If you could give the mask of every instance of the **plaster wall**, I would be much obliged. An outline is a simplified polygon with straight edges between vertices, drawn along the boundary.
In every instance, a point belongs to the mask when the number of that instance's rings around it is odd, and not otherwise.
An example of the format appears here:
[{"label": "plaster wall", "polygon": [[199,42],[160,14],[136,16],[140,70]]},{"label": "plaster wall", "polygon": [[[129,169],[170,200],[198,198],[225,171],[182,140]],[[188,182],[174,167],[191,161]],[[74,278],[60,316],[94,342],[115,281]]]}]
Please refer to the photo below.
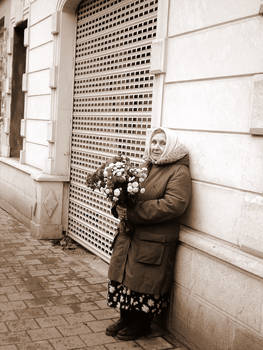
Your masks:
[{"label": "plaster wall", "polygon": [[[24,35],[24,45],[27,49],[26,72],[23,77],[23,90],[25,94],[25,106],[20,128],[20,132],[23,139],[23,148],[20,154],[20,159],[9,158],[9,130],[5,125],[5,133],[6,139],[2,141],[2,156],[0,160],[0,181],[2,185],[0,196],[1,206],[18,217],[31,228],[34,236],[41,239],[61,237],[62,231],[65,227],[65,217],[69,170],[68,165],[69,153],[64,151],[70,139],[63,135],[63,127],[58,127],[56,110],[57,106],[57,58],[60,53],[58,41],[59,41],[60,23],[57,8],[57,1],[49,0],[45,1],[39,0],[32,1],[16,0],[9,3],[11,10],[11,16],[6,25],[11,34],[14,27],[23,20],[27,20],[28,25]],[[64,146],[63,153],[58,155],[64,162],[60,170],[55,169],[56,147],[61,141]],[[10,42],[9,57],[12,63],[12,42]],[[67,127],[70,123],[70,119],[64,123]],[[54,133],[58,133],[59,137],[55,138]],[[12,70],[8,73],[12,78]],[[67,133],[71,134],[69,126]],[[70,57],[72,63],[74,56]],[[10,114],[6,119],[10,118]]]},{"label": "plaster wall", "polygon": [[0,179],[1,187],[0,199],[1,207],[6,209],[25,223],[30,227],[30,222],[32,218],[33,209],[36,198],[36,189],[32,179],[27,172],[19,171],[15,168],[12,167],[12,164],[4,164],[0,163]]},{"label": "plaster wall", "polygon": [[39,170],[26,165],[18,164],[16,160],[11,158],[6,158],[0,157],[0,206],[26,224],[31,230],[33,236],[40,239],[53,239],[61,237],[63,226],[62,220],[63,212],[63,192],[64,190],[63,179],[55,178],[51,176],[45,175]]},{"label": "plaster wall", "polygon": [[176,260],[175,280],[168,328],[192,349],[208,350],[215,349],[241,350],[251,348],[263,348],[262,297],[263,283],[262,268],[263,246],[262,234],[263,216],[262,176],[263,172],[263,136],[251,134],[251,128],[255,112],[254,103],[258,88],[254,81],[263,70],[263,52],[262,47],[263,19],[260,13],[260,1],[217,1],[212,3],[208,0],[170,0],[167,9],[168,22],[166,39],[165,70],[163,76],[160,124],[177,130],[179,137],[188,148],[191,156],[191,171],[193,179],[193,196],[191,205],[182,221],[184,225],[180,237],[181,242]]},{"label": "plaster wall", "polygon": [[[63,176],[69,176],[72,100],[74,65],[75,11],[78,1],[56,1],[48,0],[44,2],[40,0],[31,1],[28,24],[28,62],[25,80],[26,96],[26,105],[24,117],[25,130],[23,154],[20,161],[37,168],[48,174]],[[67,3],[75,5],[71,8],[67,7]]]},{"label": "plaster wall", "polygon": [[[193,349],[208,350],[215,349],[226,350],[261,349],[263,345],[262,302],[262,267],[263,245],[261,228],[263,223],[262,173],[263,168],[262,151],[263,137],[250,134],[254,110],[252,106],[257,89],[254,77],[262,72],[263,52],[262,45],[263,19],[259,16],[260,0],[223,0],[219,1],[195,0],[161,0],[159,8],[158,39],[167,38],[167,46],[164,55],[164,72],[155,77],[153,123],[176,129],[180,137],[190,150],[193,181],[193,198],[191,206],[183,219],[185,225],[180,237],[181,243],[178,251],[170,316],[168,324],[169,329]],[[0,204],[29,224],[37,238],[57,238],[61,233],[66,206],[70,148],[69,143],[72,106],[72,87],[74,44],[74,9],[79,1],[34,0],[30,4],[28,15],[28,45],[27,68],[24,85],[26,91],[24,121],[24,143],[21,163],[2,158],[0,162],[0,184],[9,191],[0,192]],[[56,11],[63,8],[66,3],[66,11],[57,16]],[[58,89],[65,86],[70,88]]]},{"label": "plaster wall", "polygon": [[[176,282],[173,292],[169,322],[169,328],[192,349],[204,350],[213,349],[232,350],[258,349],[262,348],[262,299],[263,283],[261,278],[236,267],[208,254],[183,243],[178,249],[175,276]],[[251,261],[251,257],[245,254],[239,254],[239,259],[245,262]],[[259,263],[262,271],[262,260],[253,258],[253,265]]]},{"label": "plaster wall", "polygon": [[3,144],[6,143],[7,136],[4,131],[4,123],[10,112],[10,79],[9,81],[10,75],[10,57],[8,56],[7,49],[8,43],[10,36],[10,31],[9,27],[10,19],[10,12],[11,10],[10,5],[10,1],[6,0],[0,1],[0,19],[4,18],[4,22],[3,45],[2,70],[1,83],[2,87],[1,106],[1,116],[3,119],[0,123],[0,135],[1,141],[0,152],[3,152]]},{"label": "plaster wall", "polygon": [[[40,169],[49,174],[61,176],[69,176],[72,100],[74,65],[75,15],[75,10],[79,1],[58,1],[48,0],[44,2],[40,0],[36,0],[31,3],[29,16],[28,51],[27,92],[25,118],[25,151],[24,162]],[[75,5],[71,8],[67,7],[67,3]]]},{"label": "plaster wall", "polygon": [[10,2],[7,0],[3,0],[2,2],[1,0],[0,9],[0,18],[5,17],[5,26],[9,23],[10,15],[10,10],[11,10],[10,6]]},{"label": "plaster wall", "polygon": [[[25,130],[25,137],[24,148],[25,154],[24,163],[38,168],[45,171],[48,171],[48,160],[51,146],[48,142],[48,132],[47,134],[48,123],[52,118],[52,91],[50,87],[50,73],[53,63],[54,48],[53,39],[51,32],[51,24],[52,6],[49,12],[47,10],[40,16],[38,11],[36,15],[36,6],[40,1],[35,1],[31,6],[30,10],[29,25],[28,29],[29,33],[28,59],[27,76],[27,108],[24,118],[26,123]],[[43,102],[45,102],[44,111],[42,109]]]}]

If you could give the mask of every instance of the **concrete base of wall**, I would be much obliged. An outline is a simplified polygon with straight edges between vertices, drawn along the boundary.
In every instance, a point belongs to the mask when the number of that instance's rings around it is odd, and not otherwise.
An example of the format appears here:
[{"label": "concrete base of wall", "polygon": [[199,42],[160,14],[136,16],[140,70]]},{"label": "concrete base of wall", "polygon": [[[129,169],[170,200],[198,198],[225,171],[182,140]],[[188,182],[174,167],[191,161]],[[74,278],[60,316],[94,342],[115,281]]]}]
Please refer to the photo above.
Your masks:
[{"label": "concrete base of wall", "polygon": [[58,225],[54,224],[55,225],[46,224],[48,225],[42,224],[36,224],[36,223],[32,221],[31,224],[30,229],[33,237],[37,239],[57,239],[62,238],[62,225]]},{"label": "concrete base of wall", "polygon": [[0,206],[5,210],[23,222],[31,231],[33,236],[38,239],[57,239],[62,237],[62,222],[63,200],[63,179],[58,177],[44,176],[41,171],[21,164],[16,160],[8,158],[0,158]]},{"label": "concrete base of wall", "polygon": [[0,207],[7,212],[13,216],[21,222],[27,227],[30,229],[31,225],[30,219],[26,217],[14,207],[9,203],[5,200],[1,198],[0,201]]},{"label": "concrete base of wall", "polygon": [[262,316],[263,282],[262,274],[263,268],[263,260],[243,252],[238,248],[230,245],[197,232],[189,232],[182,230],[181,241],[177,254],[175,272],[168,323],[168,329],[177,339],[193,350],[209,350],[213,349],[220,350],[245,350],[249,349],[258,350],[263,349],[263,327]]}]

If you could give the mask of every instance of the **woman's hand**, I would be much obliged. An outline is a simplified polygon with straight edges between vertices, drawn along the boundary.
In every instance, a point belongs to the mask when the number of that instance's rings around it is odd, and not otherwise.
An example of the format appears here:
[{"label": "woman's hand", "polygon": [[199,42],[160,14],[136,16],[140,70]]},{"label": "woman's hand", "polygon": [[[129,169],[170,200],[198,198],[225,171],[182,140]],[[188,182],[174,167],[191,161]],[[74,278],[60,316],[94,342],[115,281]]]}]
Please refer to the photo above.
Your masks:
[{"label": "woman's hand", "polygon": [[123,207],[119,205],[116,206],[116,212],[117,210],[118,217],[120,220],[125,219],[127,219],[127,208]]}]

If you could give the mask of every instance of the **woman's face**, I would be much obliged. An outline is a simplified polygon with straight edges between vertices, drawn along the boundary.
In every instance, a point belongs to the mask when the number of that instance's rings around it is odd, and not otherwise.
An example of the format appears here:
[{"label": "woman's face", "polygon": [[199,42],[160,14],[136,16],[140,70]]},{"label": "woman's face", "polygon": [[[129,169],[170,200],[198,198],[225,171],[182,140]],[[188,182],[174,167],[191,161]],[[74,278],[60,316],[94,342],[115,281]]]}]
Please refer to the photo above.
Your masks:
[{"label": "woman's face", "polygon": [[166,142],[166,137],[164,133],[162,132],[154,135],[151,140],[150,151],[151,158],[156,161],[160,158],[165,148]]}]

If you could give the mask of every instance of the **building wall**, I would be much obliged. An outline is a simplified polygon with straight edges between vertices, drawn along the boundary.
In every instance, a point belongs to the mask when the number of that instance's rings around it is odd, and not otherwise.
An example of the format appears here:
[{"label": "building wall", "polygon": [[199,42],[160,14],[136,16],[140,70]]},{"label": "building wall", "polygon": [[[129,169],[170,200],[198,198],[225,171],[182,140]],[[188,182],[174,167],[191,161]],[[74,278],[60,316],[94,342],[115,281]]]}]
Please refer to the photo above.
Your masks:
[{"label": "building wall", "polygon": [[28,164],[43,170],[47,171],[49,167],[48,160],[50,156],[52,146],[48,141],[48,129],[49,121],[52,120],[52,108],[51,103],[52,99],[51,78],[51,73],[53,65],[54,49],[54,37],[51,32],[52,30],[52,19],[51,15],[55,12],[56,1],[36,1],[31,4],[28,31],[28,62],[26,79],[27,81],[27,92],[25,116],[25,130],[24,157],[23,161]]},{"label": "building wall", "polygon": [[4,19],[3,20],[3,27],[1,31],[1,77],[0,75],[1,83],[1,114],[0,129],[1,145],[5,137],[4,130],[4,119],[10,108],[9,89],[9,82],[8,78],[9,74],[8,65],[9,61],[8,50],[9,28],[10,14],[10,3],[6,0],[0,2],[0,20]]},{"label": "building wall", "polygon": [[[193,196],[191,205],[183,220],[184,225],[181,235],[181,244],[178,252],[169,329],[194,349],[206,350],[217,349],[254,349],[263,347],[262,301],[263,291],[262,271],[263,241],[262,235],[263,217],[263,156],[263,135],[251,135],[257,114],[255,104],[260,89],[256,83],[263,70],[263,17],[259,15],[260,1],[233,0],[229,1],[189,0],[171,0],[167,7],[168,21],[166,55],[166,67],[162,86],[161,125],[176,129],[180,138],[190,151],[193,183]],[[259,134],[263,131],[257,128]]]},{"label": "building wall", "polygon": [[[263,18],[259,15],[260,0],[194,0],[160,0],[157,39],[153,48],[152,67],[155,75],[153,125],[163,125],[177,130],[182,141],[188,146],[191,156],[191,169],[193,180],[193,201],[184,219],[176,262],[175,277],[168,325],[168,329],[193,349],[204,350],[232,350],[263,349],[262,303],[263,253],[262,229],[263,219],[262,211],[263,137],[252,133],[261,133],[261,74],[263,70],[263,50],[262,46]],[[67,212],[67,184],[69,172],[70,136],[74,42],[74,12],[79,0],[36,0],[29,2],[13,0],[9,30],[19,20],[28,18],[28,28],[25,43],[27,47],[27,66],[24,78],[25,108],[21,131],[24,139],[20,160],[8,159],[8,109],[5,116],[0,163],[0,205],[13,213],[29,225],[39,238],[57,237],[66,226],[64,218]]]},{"label": "building wall", "polygon": [[[0,176],[1,191],[0,198],[1,206],[16,216],[31,228],[34,235],[39,238],[56,238],[60,237],[65,226],[63,222],[66,192],[69,168],[64,165],[69,158],[69,154],[66,143],[68,139],[63,132],[63,128],[56,127],[56,109],[57,93],[56,89],[57,77],[56,63],[57,53],[57,30],[59,23],[56,16],[51,17],[56,13],[57,2],[50,0],[44,2],[40,0],[31,1],[25,0],[13,0],[9,2],[10,10],[10,17],[6,24],[9,33],[8,56],[8,81],[12,80],[13,36],[13,29],[23,21],[27,20],[27,27],[24,33],[24,45],[27,49],[26,71],[23,77],[22,89],[25,93],[25,102],[21,125],[17,125],[23,138],[23,147],[20,153],[20,158],[10,158],[10,126],[10,122],[13,118],[10,108],[6,110],[1,143]],[[58,164],[63,158],[63,168],[58,171],[54,165],[57,146],[62,138],[64,147],[63,152],[58,155]],[[6,94],[10,103],[12,86],[9,86]],[[60,138],[54,139],[55,132],[61,133]],[[65,125],[70,133],[67,121]]]}]

